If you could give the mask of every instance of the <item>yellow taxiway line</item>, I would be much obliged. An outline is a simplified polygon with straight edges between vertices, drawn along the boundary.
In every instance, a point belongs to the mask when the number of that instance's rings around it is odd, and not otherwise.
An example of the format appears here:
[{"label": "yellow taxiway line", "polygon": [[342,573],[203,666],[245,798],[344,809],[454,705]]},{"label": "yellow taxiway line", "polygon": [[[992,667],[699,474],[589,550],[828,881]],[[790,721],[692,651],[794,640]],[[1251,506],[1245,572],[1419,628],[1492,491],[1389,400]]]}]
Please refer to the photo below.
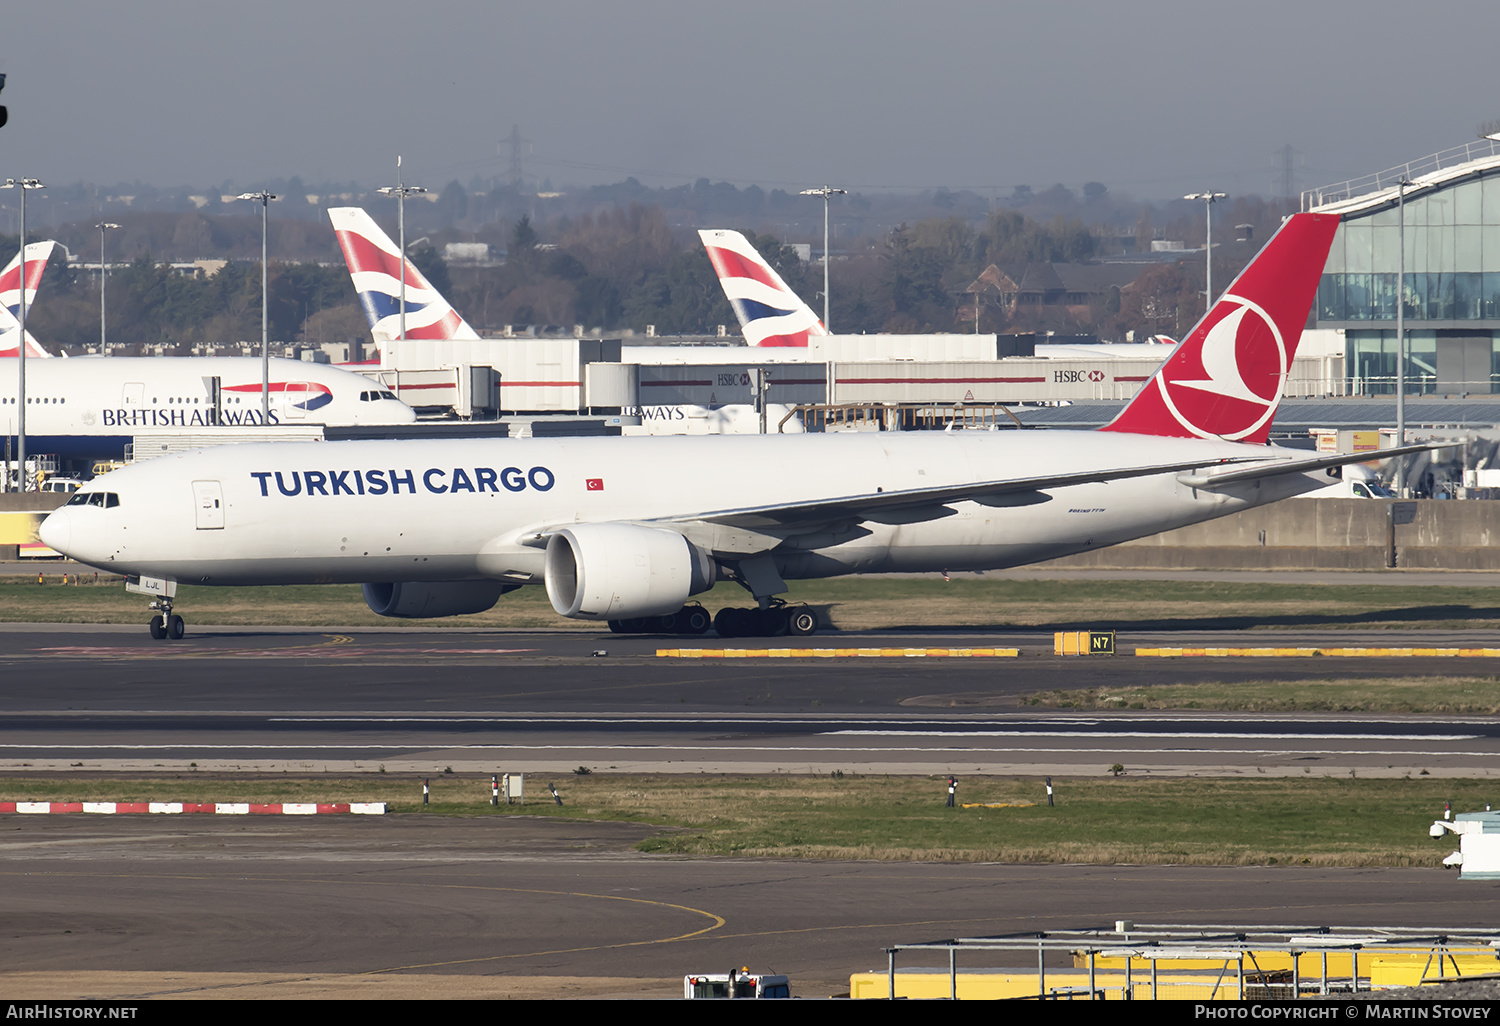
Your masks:
[{"label": "yellow taxiway line", "polygon": [[1017,657],[1020,650],[1012,648],[772,648],[750,649],[723,648],[719,649],[658,649],[655,656],[663,658],[702,659],[733,659],[778,658],[782,659],[827,658],[980,658]]}]

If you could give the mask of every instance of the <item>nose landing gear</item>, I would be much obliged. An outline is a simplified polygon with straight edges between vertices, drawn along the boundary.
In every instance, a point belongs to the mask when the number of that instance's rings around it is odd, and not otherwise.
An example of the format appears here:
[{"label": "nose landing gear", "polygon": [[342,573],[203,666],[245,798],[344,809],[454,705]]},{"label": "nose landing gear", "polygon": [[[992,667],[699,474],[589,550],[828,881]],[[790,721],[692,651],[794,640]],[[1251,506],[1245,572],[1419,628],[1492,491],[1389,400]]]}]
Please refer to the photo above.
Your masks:
[{"label": "nose landing gear", "polygon": [[158,611],[152,618],[149,625],[150,636],[155,640],[181,640],[185,634],[185,623],[182,617],[172,612],[172,601],[168,597],[152,601],[151,608]]}]

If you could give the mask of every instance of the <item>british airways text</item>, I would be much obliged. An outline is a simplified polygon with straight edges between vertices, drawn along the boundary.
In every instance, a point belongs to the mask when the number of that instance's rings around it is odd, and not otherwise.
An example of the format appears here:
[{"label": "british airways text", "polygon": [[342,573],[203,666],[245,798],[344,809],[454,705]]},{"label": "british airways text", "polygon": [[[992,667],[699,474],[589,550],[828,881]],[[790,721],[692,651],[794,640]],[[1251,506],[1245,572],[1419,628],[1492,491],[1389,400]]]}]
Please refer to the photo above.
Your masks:
[{"label": "british airways text", "polygon": [[413,470],[380,469],[323,471],[311,470],[284,472],[250,472],[250,476],[258,482],[261,496],[270,496],[275,491],[284,496],[313,495],[375,495],[416,493],[419,488],[434,494],[469,492],[473,493],[532,490],[546,492],[555,485],[555,476],[548,468],[538,466],[525,470],[514,466],[497,470],[489,467]]},{"label": "british airways text", "polygon": [[[103,426],[114,427],[228,426],[261,425],[261,416],[258,410],[229,410],[217,411],[212,408],[192,409],[178,408],[168,409],[138,408],[126,409],[102,409]],[[268,424],[280,424],[280,417],[277,411],[271,411]]]}]

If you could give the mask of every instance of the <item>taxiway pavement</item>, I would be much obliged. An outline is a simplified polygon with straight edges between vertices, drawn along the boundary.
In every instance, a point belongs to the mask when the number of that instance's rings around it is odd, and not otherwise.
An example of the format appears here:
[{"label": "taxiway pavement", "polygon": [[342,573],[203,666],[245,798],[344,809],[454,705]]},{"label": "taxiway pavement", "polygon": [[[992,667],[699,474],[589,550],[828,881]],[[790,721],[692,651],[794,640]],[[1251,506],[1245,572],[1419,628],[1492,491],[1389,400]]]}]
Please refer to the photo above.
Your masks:
[{"label": "taxiway pavement", "polygon": [[[291,821],[69,816],[0,817],[0,889],[5,893],[0,985],[8,997],[413,996],[513,995],[518,980],[533,981],[532,996],[564,996],[580,977],[620,980],[616,997],[677,997],[683,974],[743,966],[789,974],[795,994],[820,998],[847,992],[849,973],[883,969],[886,946],[955,937],[1055,929],[1106,928],[1119,918],[1138,923],[1490,926],[1500,914],[1500,885],[1462,882],[1449,870],[1285,867],[1161,867],[711,860],[645,856],[629,848],[648,828],[521,817],[462,819],[411,815],[381,819],[320,818]],[[902,961],[903,966],[944,964],[939,955]]]}]

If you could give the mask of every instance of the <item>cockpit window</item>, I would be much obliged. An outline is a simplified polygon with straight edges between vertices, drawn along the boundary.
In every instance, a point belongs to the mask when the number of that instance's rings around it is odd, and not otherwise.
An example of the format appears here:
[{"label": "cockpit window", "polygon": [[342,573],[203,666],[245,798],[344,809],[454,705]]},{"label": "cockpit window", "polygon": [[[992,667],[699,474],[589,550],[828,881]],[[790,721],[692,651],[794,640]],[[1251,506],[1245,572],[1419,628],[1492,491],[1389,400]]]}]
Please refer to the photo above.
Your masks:
[{"label": "cockpit window", "polygon": [[65,505],[72,506],[82,506],[86,505],[107,508],[115,508],[120,505],[117,493],[96,492],[75,492]]}]

